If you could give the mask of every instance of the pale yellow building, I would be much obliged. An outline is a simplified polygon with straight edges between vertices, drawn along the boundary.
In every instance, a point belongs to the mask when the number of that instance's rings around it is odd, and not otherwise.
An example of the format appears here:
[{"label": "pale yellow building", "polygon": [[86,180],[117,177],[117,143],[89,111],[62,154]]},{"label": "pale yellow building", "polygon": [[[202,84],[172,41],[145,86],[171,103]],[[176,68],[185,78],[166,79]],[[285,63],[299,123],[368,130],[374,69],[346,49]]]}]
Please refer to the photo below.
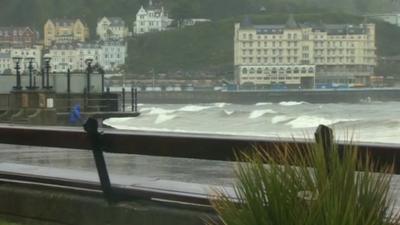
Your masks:
[{"label": "pale yellow building", "polygon": [[236,79],[238,84],[273,86],[275,84],[295,87],[311,88],[316,84],[334,83],[347,84],[367,84],[370,76],[374,75],[374,69],[376,65],[375,44],[375,24],[367,24],[352,25],[344,24],[297,24],[291,16],[285,25],[253,25],[249,19],[245,19],[242,23],[235,24],[234,45],[234,62]]},{"label": "pale yellow building", "polygon": [[47,47],[53,44],[57,43],[61,43],[84,42],[89,38],[89,31],[88,26],[79,19],[71,20],[73,19],[49,19],[44,26],[44,45]]}]

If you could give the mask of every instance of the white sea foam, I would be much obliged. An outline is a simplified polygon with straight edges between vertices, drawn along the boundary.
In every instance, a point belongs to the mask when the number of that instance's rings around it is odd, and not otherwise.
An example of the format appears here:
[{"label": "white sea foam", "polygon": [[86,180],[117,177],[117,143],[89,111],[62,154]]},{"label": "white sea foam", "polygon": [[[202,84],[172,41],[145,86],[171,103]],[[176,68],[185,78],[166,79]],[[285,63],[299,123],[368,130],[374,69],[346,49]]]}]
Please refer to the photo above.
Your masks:
[{"label": "white sea foam", "polygon": [[229,116],[233,114],[235,112],[232,110],[224,110],[225,114]]},{"label": "white sea foam", "polygon": [[204,106],[192,105],[188,105],[186,106],[185,106],[179,109],[178,111],[187,112],[198,112],[212,107],[208,106]]},{"label": "white sea foam", "polygon": [[215,106],[221,108],[225,107],[226,106],[231,104],[223,102],[217,102],[219,103],[214,103]]},{"label": "white sea foam", "polygon": [[273,104],[269,102],[260,102],[255,104],[257,106],[271,105]]},{"label": "white sea foam", "polygon": [[266,109],[264,110],[255,110],[251,112],[248,118],[251,119],[259,118],[260,117],[268,113],[271,114],[277,113],[276,112],[270,109]]},{"label": "white sea foam", "polygon": [[274,124],[275,124],[287,121],[291,119],[290,117],[283,115],[278,115],[280,116],[276,116],[271,119],[271,123]]},{"label": "white sea foam", "polygon": [[163,114],[174,113],[175,111],[176,110],[171,110],[155,107],[151,107],[149,111],[151,111],[147,114],[152,115],[156,115]]},{"label": "white sea foam", "polygon": [[357,121],[357,119],[327,119],[322,117],[312,116],[301,116],[287,123],[287,125],[289,125],[293,128],[312,128],[316,127],[321,124],[328,125],[334,124],[340,122],[346,122]]},{"label": "white sea foam", "polygon": [[159,114],[154,123],[156,124],[160,124],[173,119],[177,116],[175,115],[171,115],[163,114]]},{"label": "white sea foam", "polygon": [[118,123],[116,124],[120,123],[124,123],[134,118],[130,117],[121,117],[119,118],[110,118],[106,120],[103,121],[108,121],[108,122],[113,124]]},{"label": "white sea foam", "polygon": [[304,104],[307,102],[301,101],[302,102],[290,101],[282,101],[284,102],[280,102],[279,105],[286,106],[292,106]]}]

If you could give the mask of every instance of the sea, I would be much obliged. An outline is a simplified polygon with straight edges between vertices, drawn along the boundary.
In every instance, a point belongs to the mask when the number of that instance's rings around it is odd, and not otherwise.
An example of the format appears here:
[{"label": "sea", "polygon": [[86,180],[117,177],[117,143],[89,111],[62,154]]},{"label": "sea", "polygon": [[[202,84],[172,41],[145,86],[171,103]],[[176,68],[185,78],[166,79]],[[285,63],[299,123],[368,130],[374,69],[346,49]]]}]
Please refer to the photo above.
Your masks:
[{"label": "sea", "polygon": [[334,129],[336,139],[340,140],[349,141],[380,143],[400,143],[400,102],[389,102],[367,101],[356,103],[313,104],[306,102],[286,101],[277,103],[261,102],[254,104],[234,104],[219,102],[208,104],[143,104],[139,105],[140,116],[128,118],[111,118],[102,122],[106,125],[117,129],[141,131],[158,131],[165,132],[215,134],[251,136],[275,138],[311,138],[318,125],[323,124]]}]

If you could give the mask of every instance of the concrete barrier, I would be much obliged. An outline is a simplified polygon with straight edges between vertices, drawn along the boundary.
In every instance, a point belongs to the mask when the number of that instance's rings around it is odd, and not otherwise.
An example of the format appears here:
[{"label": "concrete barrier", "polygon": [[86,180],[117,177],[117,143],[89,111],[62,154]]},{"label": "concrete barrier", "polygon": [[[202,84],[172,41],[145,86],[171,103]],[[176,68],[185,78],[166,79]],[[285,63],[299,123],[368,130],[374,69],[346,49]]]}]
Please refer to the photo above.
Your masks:
[{"label": "concrete barrier", "polygon": [[66,191],[62,191],[50,188],[26,187],[20,185],[6,184],[0,185],[0,215],[9,216],[22,220],[27,219],[33,219],[40,222],[51,222],[51,224],[107,225],[125,225],[129,224],[136,225],[203,225],[207,218],[215,218],[215,214],[210,210],[195,206],[156,202],[157,201],[136,200],[123,202],[113,205],[108,205],[101,195],[94,194],[90,196]]}]

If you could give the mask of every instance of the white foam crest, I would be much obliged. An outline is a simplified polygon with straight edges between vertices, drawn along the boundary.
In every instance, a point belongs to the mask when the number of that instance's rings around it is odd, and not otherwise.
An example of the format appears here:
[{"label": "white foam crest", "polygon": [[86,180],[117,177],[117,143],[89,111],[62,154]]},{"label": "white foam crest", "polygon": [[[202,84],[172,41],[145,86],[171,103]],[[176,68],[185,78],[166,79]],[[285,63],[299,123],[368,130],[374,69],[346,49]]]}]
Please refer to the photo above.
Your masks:
[{"label": "white foam crest", "polygon": [[[110,123],[124,123],[132,119],[132,118],[136,118],[134,117],[122,117],[118,118],[110,118],[106,120],[103,121],[103,123],[106,121]],[[107,123],[106,125],[108,125]]]},{"label": "white foam crest", "polygon": [[280,102],[279,105],[286,106],[293,106],[298,105],[305,104],[308,102],[300,101],[302,102],[290,101],[282,101],[284,102]]},{"label": "white foam crest", "polygon": [[283,115],[278,115],[280,116],[276,116],[271,119],[271,123],[274,124],[275,124],[287,121],[291,119],[290,117]]},{"label": "white foam crest", "polygon": [[216,105],[214,106],[221,108],[225,107],[226,106],[231,104],[223,102],[218,102],[213,104]]},{"label": "white foam crest", "polygon": [[[175,111],[176,110],[171,110],[155,107],[150,108],[148,111],[151,111],[147,114],[152,115],[156,115],[163,114],[174,113]],[[143,109],[142,110],[143,112]]]},{"label": "white foam crest", "polygon": [[160,124],[173,119],[177,116],[175,115],[159,114],[154,123],[156,124]]},{"label": "white foam crest", "polygon": [[258,102],[260,103],[256,103],[255,106],[259,106],[272,105],[272,103],[268,102]]},{"label": "white foam crest", "polygon": [[248,118],[251,119],[259,118],[260,117],[268,113],[272,114],[276,113],[276,112],[270,109],[267,109],[263,110],[255,110],[251,112]]},{"label": "white foam crest", "polygon": [[235,112],[232,110],[224,110],[224,113],[229,116],[233,114]]},{"label": "white foam crest", "polygon": [[287,125],[289,125],[293,128],[312,128],[317,127],[321,124],[328,125],[334,124],[340,122],[344,122],[357,121],[357,119],[327,119],[322,117],[312,116],[301,116],[287,123]]},{"label": "white foam crest", "polygon": [[178,110],[178,111],[187,112],[198,112],[212,107],[208,106],[204,106],[192,105],[188,105],[183,107],[179,109]]}]

